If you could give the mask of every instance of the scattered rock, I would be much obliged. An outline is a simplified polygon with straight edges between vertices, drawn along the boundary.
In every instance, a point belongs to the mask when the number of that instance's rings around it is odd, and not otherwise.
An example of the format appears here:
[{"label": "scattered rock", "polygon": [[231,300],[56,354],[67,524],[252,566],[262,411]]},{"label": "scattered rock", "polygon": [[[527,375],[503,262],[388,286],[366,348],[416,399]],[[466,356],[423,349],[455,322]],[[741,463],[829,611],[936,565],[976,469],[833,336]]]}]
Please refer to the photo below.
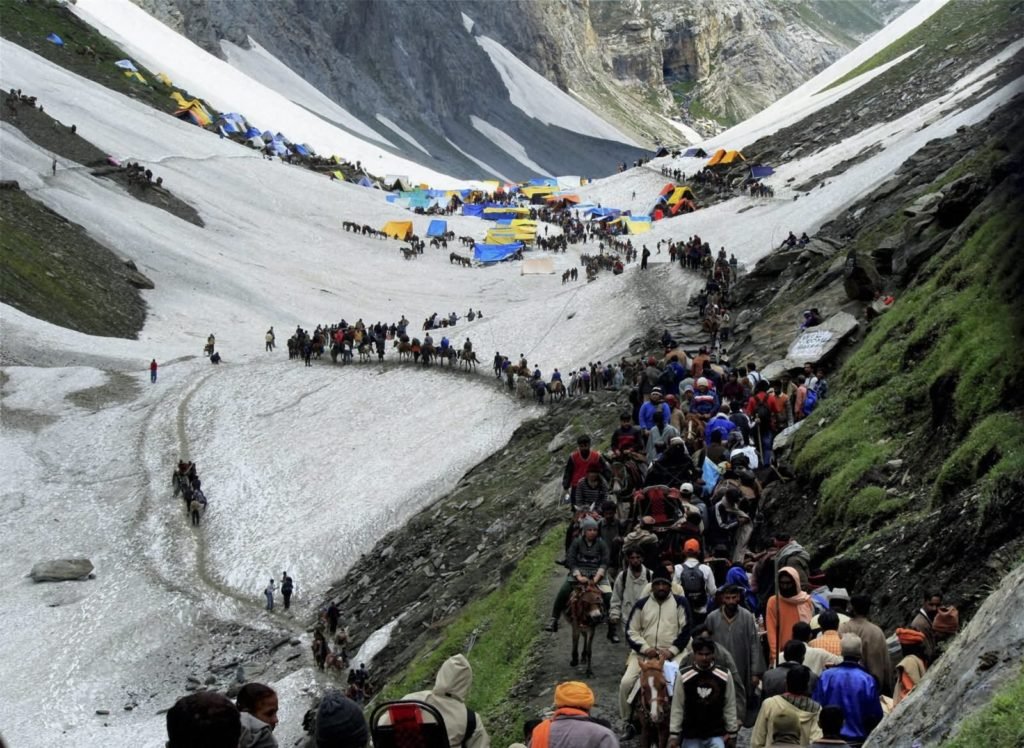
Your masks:
[{"label": "scattered rock", "polygon": [[95,714],[101,716],[106,716],[110,714],[109,710],[101,709],[95,710]]},{"label": "scattered rock", "polygon": [[872,301],[882,289],[883,285],[881,278],[872,259],[868,255],[851,251],[847,256],[844,268],[844,289],[848,298],[855,301]]},{"label": "scattered rock", "polygon": [[85,558],[67,558],[40,562],[34,565],[31,570],[30,575],[34,582],[68,581],[86,578],[93,572],[94,567],[91,561]]}]

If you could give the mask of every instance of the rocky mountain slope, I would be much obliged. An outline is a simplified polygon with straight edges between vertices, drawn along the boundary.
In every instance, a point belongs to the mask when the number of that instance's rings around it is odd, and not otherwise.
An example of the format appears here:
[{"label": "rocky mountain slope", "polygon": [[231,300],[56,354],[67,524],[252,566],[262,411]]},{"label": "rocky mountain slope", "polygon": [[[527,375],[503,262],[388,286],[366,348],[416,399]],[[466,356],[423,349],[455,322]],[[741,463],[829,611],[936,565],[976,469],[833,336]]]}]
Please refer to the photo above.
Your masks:
[{"label": "rocky mountain slope", "polygon": [[[391,141],[407,157],[421,161],[429,151],[432,166],[462,177],[478,176],[481,161],[510,179],[537,175],[477,123],[481,119],[524,146],[531,160],[553,174],[580,173],[596,176],[611,173],[619,161],[632,161],[638,153],[630,144],[678,143],[684,137],[665,117],[683,118],[706,131],[751,115],[831,63],[907,3],[902,0],[874,0],[851,11],[848,4],[827,1],[797,4],[767,0],[724,5],[710,0],[602,2],[498,3],[476,0],[387,3],[352,0],[330,4],[301,2],[207,3],[190,0],[135,0],[138,4],[212,53],[225,57],[222,39],[245,48],[252,39],[313,85]],[[587,137],[570,121],[543,122],[512,100],[489,52],[488,41],[501,45],[522,62],[625,133],[614,139]]]}]

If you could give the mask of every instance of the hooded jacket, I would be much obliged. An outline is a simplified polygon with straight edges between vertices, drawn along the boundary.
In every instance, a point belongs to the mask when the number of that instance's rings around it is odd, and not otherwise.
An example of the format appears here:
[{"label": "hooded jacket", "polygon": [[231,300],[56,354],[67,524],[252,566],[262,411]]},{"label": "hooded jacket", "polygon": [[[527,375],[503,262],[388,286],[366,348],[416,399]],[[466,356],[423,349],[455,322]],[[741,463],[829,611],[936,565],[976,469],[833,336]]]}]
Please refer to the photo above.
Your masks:
[{"label": "hooded jacket", "polygon": [[242,729],[240,739],[239,748],[278,748],[278,744],[273,735],[273,731],[271,726],[247,712],[240,712],[240,718]]},{"label": "hooded jacket", "polygon": [[799,722],[800,745],[807,745],[812,741],[821,738],[823,734],[818,724],[820,706],[808,697],[791,694],[768,697],[763,702],[751,735],[751,748],[766,748],[774,743],[773,723],[778,716],[787,715]]},{"label": "hooded jacket", "polygon": [[[460,653],[447,659],[442,665],[437,673],[433,690],[410,693],[402,699],[423,701],[437,708],[443,718],[451,748],[459,748],[463,745],[468,723],[468,708],[464,703],[472,685],[473,675],[472,668],[468,660]],[[476,715],[474,732],[464,744],[469,748],[490,748],[490,739],[478,715]]]},{"label": "hooded jacket", "polygon": [[781,569],[779,573],[788,575],[793,581],[798,591],[791,597],[785,597],[780,594],[773,595],[768,599],[765,612],[766,629],[770,652],[770,662],[777,662],[781,645],[791,638],[793,625],[801,621],[809,623],[814,613],[813,604],[809,595],[800,589],[800,576],[796,569],[787,566]]}]

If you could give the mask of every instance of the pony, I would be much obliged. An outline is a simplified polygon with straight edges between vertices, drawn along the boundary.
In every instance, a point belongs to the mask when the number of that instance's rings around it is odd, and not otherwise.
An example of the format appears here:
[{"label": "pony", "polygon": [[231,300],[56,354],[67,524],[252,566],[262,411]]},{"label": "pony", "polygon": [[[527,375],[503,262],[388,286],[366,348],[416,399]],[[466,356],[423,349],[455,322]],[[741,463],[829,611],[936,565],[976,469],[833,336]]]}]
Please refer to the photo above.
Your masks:
[{"label": "pony", "polygon": [[364,340],[358,347],[359,360],[362,362],[368,361],[371,359],[373,352],[373,347],[368,340]]},{"label": "pony", "polygon": [[705,428],[704,420],[698,415],[694,413],[688,413],[684,419],[681,435],[691,455],[693,455],[704,448]]},{"label": "pony", "polygon": [[555,380],[547,385],[547,390],[550,395],[549,403],[554,402],[559,402],[565,398],[566,394],[566,389],[563,383],[559,380]]},{"label": "pony", "polygon": [[446,348],[438,348],[435,355],[441,360],[440,363],[446,363],[451,367],[458,358],[458,352],[450,346]]},{"label": "pony", "polygon": [[459,352],[459,357],[460,367],[465,366],[467,370],[475,370],[476,366],[479,362],[474,351],[467,351],[463,350]]},{"label": "pony", "polygon": [[[596,629],[604,617],[603,610],[603,599],[601,591],[591,580],[584,584],[578,584],[570,597],[566,612],[567,617],[572,627],[572,650],[570,666],[574,667],[579,664],[581,655],[586,666],[585,677],[592,677],[592,646]],[[580,651],[580,642],[582,638],[582,651]]]},{"label": "pony", "polygon": [[634,701],[634,712],[640,727],[639,736],[641,748],[667,748],[669,734],[671,706],[667,682],[664,675],[664,657],[640,659],[639,699]]}]

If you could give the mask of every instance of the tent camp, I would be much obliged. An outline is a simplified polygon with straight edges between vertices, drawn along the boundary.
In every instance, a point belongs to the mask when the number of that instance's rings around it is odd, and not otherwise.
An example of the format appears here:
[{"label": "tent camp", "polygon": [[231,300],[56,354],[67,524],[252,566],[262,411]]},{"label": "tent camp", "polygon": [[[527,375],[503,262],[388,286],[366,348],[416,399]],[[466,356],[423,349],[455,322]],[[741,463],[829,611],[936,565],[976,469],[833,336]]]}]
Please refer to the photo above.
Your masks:
[{"label": "tent camp", "polygon": [[542,258],[526,259],[522,262],[521,269],[521,275],[534,275],[555,274],[555,270],[553,258],[547,257]]},{"label": "tent camp", "polygon": [[509,258],[522,249],[523,245],[519,243],[503,244],[499,245],[495,244],[475,243],[473,257],[477,261],[484,263],[492,263],[501,261]]},{"label": "tent camp", "polygon": [[718,163],[718,165],[730,165],[739,163],[746,160],[742,153],[737,150],[730,150],[722,157]]},{"label": "tent camp", "polygon": [[439,219],[433,219],[430,223],[425,236],[432,237],[443,237],[447,232],[447,221]]},{"label": "tent camp", "polygon": [[663,147],[658,148],[653,157],[656,158],[669,156],[670,152],[667,147],[661,146]]},{"label": "tent camp", "polygon": [[725,157],[726,153],[725,149],[718,149],[705,164],[705,167],[710,167],[718,165],[721,160]]},{"label": "tent camp", "polygon": [[408,239],[413,233],[413,225],[412,221],[389,221],[382,227],[381,232],[390,237],[402,240]]},{"label": "tent camp", "polygon": [[386,189],[397,191],[411,191],[412,187],[408,176],[388,175],[384,176],[384,182]]},{"label": "tent camp", "polygon": [[[186,100],[178,91],[174,91],[169,95],[178,104],[178,108],[173,115],[180,119],[191,122],[201,127],[206,127],[212,123],[212,117],[199,99]],[[263,140],[268,140],[265,136]]]},{"label": "tent camp", "polygon": [[702,148],[698,147],[692,147],[683,152],[683,157],[690,158],[690,157],[701,158],[706,158],[708,155],[706,151]]}]

